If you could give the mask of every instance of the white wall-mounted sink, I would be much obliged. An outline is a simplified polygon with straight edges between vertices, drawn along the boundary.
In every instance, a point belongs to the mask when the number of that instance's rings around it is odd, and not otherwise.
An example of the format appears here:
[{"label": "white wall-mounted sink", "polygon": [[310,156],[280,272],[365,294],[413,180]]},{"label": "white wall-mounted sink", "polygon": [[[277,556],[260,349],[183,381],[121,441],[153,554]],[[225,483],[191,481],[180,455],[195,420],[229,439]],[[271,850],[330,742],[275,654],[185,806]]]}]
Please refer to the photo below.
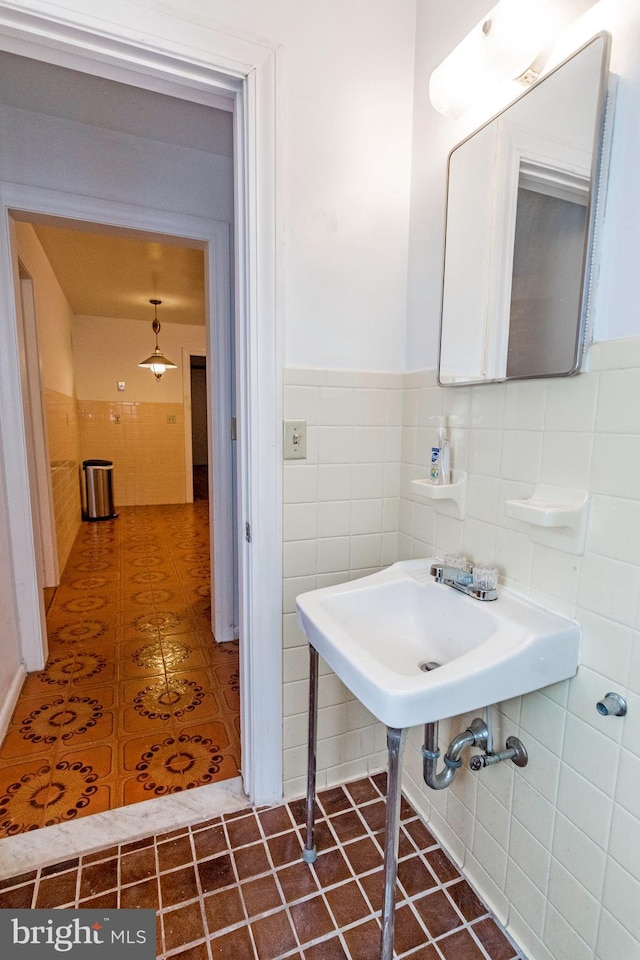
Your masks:
[{"label": "white wall-mounted sink", "polygon": [[[431,559],[399,562],[379,573],[364,578],[300,595],[297,599],[298,620],[308,640],[356,697],[380,720],[390,727],[402,728],[443,719],[521,695],[573,676],[578,668],[581,630],[578,623],[546,610],[502,588],[496,601],[481,602],[433,580],[430,574]],[[426,671],[420,666],[435,662],[440,666]]]}]

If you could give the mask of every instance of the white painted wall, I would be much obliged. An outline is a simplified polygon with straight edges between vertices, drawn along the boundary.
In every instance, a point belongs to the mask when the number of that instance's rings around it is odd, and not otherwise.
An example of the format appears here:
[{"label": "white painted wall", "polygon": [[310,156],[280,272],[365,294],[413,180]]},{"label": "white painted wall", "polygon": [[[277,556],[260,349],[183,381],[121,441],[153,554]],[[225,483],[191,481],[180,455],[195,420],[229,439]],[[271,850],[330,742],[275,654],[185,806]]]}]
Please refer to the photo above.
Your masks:
[{"label": "white painted wall", "polygon": [[31,224],[16,222],[16,235],[19,257],[33,280],[38,328],[38,341],[40,356],[47,359],[41,363],[42,386],[70,397],[74,396],[74,376],[72,350],[72,311]]},{"label": "white painted wall", "polygon": [[[124,318],[111,318],[75,316],[73,320],[73,350],[77,399],[99,401],[183,403],[182,347],[194,353],[205,353],[205,326],[161,323],[159,346],[164,355],[178,366],[176,370],[168,370],[158,382],[149,370],[137,366],[153,352],[156,340],[150,323]],[[125,381],[125,392],[118,392],[117,381]],[[183,374],[189,376],[189,368]]]},{"label": "white painted wall", "polygon": [[224,0],[187,0],[179,6],[186,16],[192,15],[226,24],[235,31],[266,37],[281,44],[282,116],[282,193],[285,234],[285,361],[287,365],[388,370],[401,370],[405,304],[415,0],[326,0],[320,4],[310,0],[279,0],[267,3],[251,0],[230,4]]},{"label": "white painted wall", "polygon": [[[493,5],[492,0],[453,0],[445,5],[437,0],[419,0],[417,19],[411,222],[405,367],[409,370],[434,367],[437,363],[445,193],[446,161],[450,149],[493,114],[495,105],[486,105],[455,122],[435,112],[428,99],[428,81],[431,71]],[[611,71],[619,77],[606,213],[602,235],[601,274],[595,309],[595,339],[600,341],[635,336],[640,332],[640,322],[627,305],[636,302],[640,293],[640,278],[633,258],[635,225],[640,217],[640,194],[637,189],[637,168],[640,155],[640,115],[636,107],[640,86],[640,9],[634,0],[601,0],[569,29],[554,52],[551,64],[560,60],[602,29],[612,34]]]}]

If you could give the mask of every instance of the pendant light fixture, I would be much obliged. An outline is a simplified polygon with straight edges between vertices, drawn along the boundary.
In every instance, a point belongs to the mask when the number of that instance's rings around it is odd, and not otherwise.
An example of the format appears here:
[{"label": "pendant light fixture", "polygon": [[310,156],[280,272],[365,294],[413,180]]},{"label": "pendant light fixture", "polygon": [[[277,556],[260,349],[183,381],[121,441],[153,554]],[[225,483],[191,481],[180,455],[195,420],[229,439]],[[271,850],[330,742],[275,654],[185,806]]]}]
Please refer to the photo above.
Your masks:
[{"label": "pendant light fixture", "polygon": [[140,367],[150,369],[154,375],[158,382],[167,369],[177,369],[177,365],[166,358],[161,352],[158,345],[158,334],[161,328],[161,325],[157,318],[157,308],[163,301],[154,298],[149,301],[154,307],[154,319],[152,323],[152,328],[155,334],[156,339],[155,350],[147,359],[137,365]]}]

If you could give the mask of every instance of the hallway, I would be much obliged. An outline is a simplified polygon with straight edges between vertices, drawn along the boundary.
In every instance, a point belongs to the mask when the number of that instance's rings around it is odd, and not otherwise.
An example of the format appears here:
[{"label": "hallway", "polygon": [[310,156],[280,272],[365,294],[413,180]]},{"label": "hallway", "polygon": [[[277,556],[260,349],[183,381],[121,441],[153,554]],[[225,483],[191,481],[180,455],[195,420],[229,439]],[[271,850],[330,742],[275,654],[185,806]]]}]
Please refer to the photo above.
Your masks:
[{"label": "hallway", "polygon": [[118,520],[82,524],[57,591],[47,610],[49,658],[45,671],[28,675],[0,752],[0,838],[236,776],[240,765],[238,642],[216,645],[211,633],[208,503],[185,504],[121,508]]}]

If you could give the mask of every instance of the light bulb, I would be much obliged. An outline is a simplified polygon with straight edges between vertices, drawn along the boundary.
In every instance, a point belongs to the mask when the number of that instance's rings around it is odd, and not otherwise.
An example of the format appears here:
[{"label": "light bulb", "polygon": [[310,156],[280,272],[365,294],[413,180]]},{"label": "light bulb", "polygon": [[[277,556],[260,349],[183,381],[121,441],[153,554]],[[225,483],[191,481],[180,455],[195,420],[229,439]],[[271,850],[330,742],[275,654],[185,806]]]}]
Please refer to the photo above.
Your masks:
[{"label": "light bulb", "polygon": [[433,72],[429,84],[430,100],[437,111],[457,119],[475,104],[495,100],[497,93],[522,78],[539,55],[553,44],[559,32],[595,2],[595,0],[500,0]]}]

